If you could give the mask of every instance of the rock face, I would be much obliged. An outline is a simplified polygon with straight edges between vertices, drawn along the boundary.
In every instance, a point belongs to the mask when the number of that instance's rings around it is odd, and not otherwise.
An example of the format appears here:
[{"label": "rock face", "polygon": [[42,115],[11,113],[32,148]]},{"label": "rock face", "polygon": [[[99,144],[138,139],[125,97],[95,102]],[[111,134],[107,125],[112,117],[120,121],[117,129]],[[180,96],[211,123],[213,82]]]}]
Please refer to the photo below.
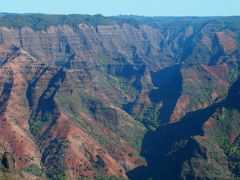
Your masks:
[{"label": "rock face", "polygon": [[142,179],[153,178],[174,179],[178,178],[189,179],[226,179],[239,177],[239,134],[238,125],[239,107],[238,103],[239,79],[239,36],[238,17],[190,18],[173,18],[113,17],[72,15],[68,16],[28,15],[9,15],[0,16],[0,160],[0,178],[51,179],[92,179],[121,178]]},{"label": "rock face", "polygon": [[[139,132],[141,134],[133,135],[141,138],[144,134],[145,130],[141,125],[135,126],[134,120],[122,110],[110,104],[105,106],[101,101],[97,100],[87,93],[87,85],[81,88],[72,78],[76,78],[78,82],[83,79],[90,82],[91,77],[85,77],[87,73],[80,69],[74,70],[68,70],[64,66],[60,69],[48,66],[43,62],[36,59],[23,50],[13,47],[7,58],[1,67],[2,80],[1,111],[1,146],[15,157],[16,167],[18,171],[28,171],[33,165],[41,170],[41,162],[47,169],[47,175],[51,178],[56,179],[64,177],[76,179],[82,176],[93,177],[97,170],[104,174],[126,178],[125,172],[144,163],[139,156],[137,150],[141,144],[136,144],[135,149],[129,145],[135,139],[131,139],[127,142],[118,136],[129,135],[123,130],[132,129],[137,129],[133,133]],[[81,111],[81,105],[77,103],[82,103],[86,106],[85,110]],[[98,108],[98,111],[84,113],[84,111],[94,111],[90,108]],[[109,126],[109,129],[104,127],[104,123]],[[80,102],[74,99],[74,96],[79,99]],[[116,129],[123,128],[122,132]],[[97,131],[90,134],[88,131]],[[81,96],[85,102],[81,102]],[[88,87],[90,92],[92,87]],[[119,145],[114,146],[115,143]]]}]

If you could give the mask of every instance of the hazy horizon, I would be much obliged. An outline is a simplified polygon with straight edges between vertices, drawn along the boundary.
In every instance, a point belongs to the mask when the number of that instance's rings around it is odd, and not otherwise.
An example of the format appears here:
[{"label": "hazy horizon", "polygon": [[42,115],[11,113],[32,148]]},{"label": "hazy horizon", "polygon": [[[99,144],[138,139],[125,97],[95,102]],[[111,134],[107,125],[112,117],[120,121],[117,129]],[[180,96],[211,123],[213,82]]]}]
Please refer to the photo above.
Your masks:
[{"label": "hazy horizon", "polygon": [[163,17],[166,18],[182,18],[186,17],[195,18],[204,18],[224,17],[239,17],[240,15],[215,15],[217,16],[213,15],[205,16],[204,15],[200,16],[194,16],[188,15],[184,16],[178,15],[180,16],[168,15],[169,16],[161,15],[157,16],[139,15],[134,14],[126,15],[128,14],[111,15],[106,15],[98,13],[99,14],[90,14],[74,13],[65,14],[63,13],[42,13],[34,12],[24,13],[4,12],[0,12],[0,14],[11,14],[28,15],[34,14],[45,15],[67,15],[65,16],[72,15],[88,15],[92,16],[99,15],[106,17],[114,17],[123,16],[136,17],[159,18]]},{"label": "hazy horizon", "polygon": [[53,0],[49,1],[45,0],[40,1],[24,0],[21,1],[17,0],[9,0],[1,3],[0,12],[5,13],[15,13],[26,14],[31,13],[54,14],[62,14],[66,15],[71,14],[82,14],[93,15],[100,14],[104,16],[108,16],[129,15],[155,17],[159,16],[176,17],[183,17],[190,16],[199,17],[222,16],[239,16],[240,1],[236,0],[231,0],[227,1],[223,0],[210,0],[212,1],[204,0],[201,1],[185,0],[180,1],[176,0],[151,0],[147,2],[143,0],[120,0],[122,1],[108,0],[105,1],[101,0],[88,0],[87,2],[82,0],[70,0],[66,1],[62,0]]}]

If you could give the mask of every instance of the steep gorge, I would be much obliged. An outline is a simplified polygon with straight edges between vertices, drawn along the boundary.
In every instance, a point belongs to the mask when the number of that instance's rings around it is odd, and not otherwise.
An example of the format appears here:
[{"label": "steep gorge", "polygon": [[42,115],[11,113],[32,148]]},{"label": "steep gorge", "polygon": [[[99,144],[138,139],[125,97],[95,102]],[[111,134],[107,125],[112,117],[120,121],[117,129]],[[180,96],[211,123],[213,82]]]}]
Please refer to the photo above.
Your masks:
[{"label": "steep gorge", "polygon": [[[221,127],[239,126],[238,116],[239,58],[239,17],[179,18],[162,17],[156,18],[125,16],[113,17],[73,15],[24,15],[4,14],[0,19],[0,87],[1,91],[0,102],[0,151],[1,165],[0,178],[19,177],[23,179],[49,178],[54,179],[102,179],[106,178],[133,179],[175,179],[238,178],[238,172],[238,139],[239,133],[236,129],[232,132]],[[224,116],[226,123],[219,124],[219,116]],[[222,132],[223,138],[218,137]]]}]

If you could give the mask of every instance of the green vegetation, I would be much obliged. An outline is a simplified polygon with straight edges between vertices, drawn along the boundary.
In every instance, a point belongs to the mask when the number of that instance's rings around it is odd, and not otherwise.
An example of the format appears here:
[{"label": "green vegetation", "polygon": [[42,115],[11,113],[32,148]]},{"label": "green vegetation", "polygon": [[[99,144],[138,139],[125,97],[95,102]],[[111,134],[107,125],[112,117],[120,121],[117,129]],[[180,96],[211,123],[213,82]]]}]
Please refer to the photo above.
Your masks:
[{"label": "green vegetation", "polygon": [[207,17],[203,18],[195,17],[155,17],[133,16],[123,16],[109,17],[105,17],[99,14],[91,16],[89,15],[79,15],[75,14],[67,15],[57,15],[35,14],[2,14],[0,17],[0,26],[10,27],[17,28],[21,28],[27,26],[32,28],[35,30],[46,30],[49,26],[54,25],[66,25],[75,26],[82,23],[96,27],[99,25],[106,25],[113,24],[114,22],[120,25],[127,23],[137,28],[139,28],[141,24],[146,24],[155,28],[160,29],[170,29],[176,31],[176,32],[181,29],[191,24],[195,29],[201,28],[204,24],[213,22],[221,24],[225,24],[228,27],[235,31],[240,30],[239,21],[239,17]]},{"label": "green vegetation", "polygon": [[[115,133],[118,135],[123,139],[127,141],[131,147],[137,151],[138,152],[142,151],[141,150],[142,145],[142,141],[146,132],[146,128],[143,125],[136,121],[132,121],[133,126],[131,127],[130,125],[130,127],[126,125],[127,126],[123,126]],[[130,119],[129,121],[131,121]],[[127,121],[127,118],[126,119]]]},{"label": "green vegetation", "polygon": [[91,163],[93,164],[93,166],[97,169],[104,169],[106,164],[105,163],[100,156],[97,155],[96,157],[96,161]]},{"label": "green vegetation", "polygon": [[79,91],[73,91],[73,93],[69,94],[69,92],[59,92],[56,94],[56,98],[55,98],[58,104],[60,109],[69,114],[69,113],[74,114],[78,114],[78,112],[82,111],[87,113],[87,111],[84,105],[81,104],[81,97],[90,97],[90,95],[82,89],[77,90]]},{"label": "green vegetation", "polygon": [[86,130],[88,131],[89,127],[90,128],[88,123],[80,119],[75,116],[72,117],[72,118],[74,121],[75,122]]},{"label": "green vegetation", "polygon": [[123,91],[134,99],[135,97],[136,99],[137,94],[137,90],[130,84],[123,79],[123,78],[111,76],[112,75],[108,75],[109,80],[111,80],[115,86],[119,88],[119,89]]},{"label": "green vegetation", "polygon": [[91,180],[91,178],[89,177],[82,176],[78,177],[78,180]]},{"label": "green vegetation", "polygon": [[106,174],[100,173],[95,173],[94,176],[94,180],[124,180],[124,178],[114,176],[110,176]]},{"label": "green vegetation", "polygon": [[[72,119],[75,123],[83,128],[89,134],[95,139],[107,150],[109,145],[123,149],[124,147],[119,144],[119,137],[125,140],[135,149],[140,152],[143,137],[146,130],[142,124],[136,121],[130,119],[130,117],[126,115],[121,115],[123,120],[127,122],[130,121],[134,124],[133,127],[129,126],[128,123],[123,123],[120,128],[118,124],[119,118],[119,114],[112,108],[108,107],[101,101],[97,97],[93,97],[84,90],[80,90],[75,92],[70,96],[65,93],[61,92],[57,93],[57,101],[63,111],[72,117]],[[83,112],[90,115],[100,123],[117,134],[117,139],[112,139],[111,137],[107,137],[102,131],[98,124],[89,122],[85,120],[79,119],[79,112]],[[76,101],[77,98],[80,101]]]},{"label": "green vegetation", "polygon": [[[110,145],[114,147],[118,147],[120,149],[124,150],[124,148],[120,143],[119,145],[119,139],[112,138],[107,136],[103,133],[101,128],[99,128],[97,124],[90,124],[89,122],[85,121],[84,121],[80,119],[75,116],[71,118],[80,126],[89,134],[102,145],[105,149],[107,152],[109,145]],[[116,141],[117,139],[118,141]]]},{"label": "green vegetation", "polygon": [[99,64],[104,65],[105,64],[106,65],[110,63],[110,61],[109,57],[105,54],[101,52],[98,52],[95,56],[96,59],[98,59]]},{"label": "green vegetation", "polygon": [[240,144],[229,144],[224,147],[226,150],[227,155],[232,159],[234,159],[240,161]]},{"label": "green vegetation", "polygon": [[235,174],[236,177],[239,177],[240,175],[240,144],[236,143],[238,144],[226,144],[224,147],[225,152],[226,154],[229,158],[229,168],[232,173]]},{"label": "green vegetation", "polygon": [[[115,147],[124,151],[126,151],[124,146],[123,146],[119,143],[120,139],[119,137],[123,138],[124,139],[128,142],[129,142],[130,146],[134,148],[137,152],[140,152],[143,138],[145,130],[143,126],[139,123],[138,122],[134,122],[134,128],[137,128],[133,131],[129,131],[128,127],[120,129],[116,132],[119,135],[115,138],[114,138],[107,136],[104,134],[102,129],[96,124],[91,124],[90,122],[86,121],[80,119],[75,116],[72,117],[72,118],[76,124],[80,126],[89,134],[102,145],[103,148],[107,151],[108,151],[110,146]],[[111,154],[111,150],[109,153]]]},{"label": "green vegetation", "polygon": [[[191,68],[190,73],[187,68],[182,70],[183,82],[182,93],[188,96],[189,96],[190,102],[187,107],[188,110],[192,110],[193,107],[199,107],[200,105],[202,106],[207,103],[210,104],[212,103],[212,98],[211,94],[213,89],[215,89],[219,88],[219,91],[221,91],[223,87],[215,85],[214,81],[210,76],[206,75],[206,74],[205,70],[198,66],[193,69]],[[194,75],[194,79],[191,77],[193,76],[192,73],[196,73],[196,75]],[[193,79],[194,81],[191,80]]]},{"label": "green vegetation", "polygon": [[191,153],[189,152],[191,158],[187,158],[184,163],[181,170],[181,177],[188,179],[239,179],[240,171],[240,145],[239,141],[240,127],[240,113],[238,109],[230,108],[227,106],[222,106],[217,109],[214,114],[210,117],[208,122],[204,128],[204,137],[198,136],[193,137],[195,143],[194,148],[190,148]]},{"label": "green vegetation", "polygon": [[143,124],[149,129],[152,131],[154,131],[158,128],[160,124],[159,115],[159,111],[153,107],[149,107],[144,116]]},{"label": "green vegetation", "polygon": [[[90,100],[92,101],[88,101],[85,103],[83,104],[87,104],[88,108],[94,117],[94,119],[95,119],[104,124],[104,126],[116,133],[120,137],[124,139],[128,142],[130,142],[130,145],[134,148],[140,149],[141,144],[140,140],[141,141],[144,135],[144,131],[141,129],[136,128],[138,127],[134,127],[134,130],[128,126],[122,126],[120,129],[119,124],[120,119],[119,115],[115,109],[108,107],[105,106],[102,101],[96,100]],[[127,116],[126,119],[124,120],[127,120]]]},{"label": "green vegetation", "polygon": [[229,75],[229,80],[231,83],[235,81],[239,75],[239,70],[234,67],[231,67],[231,69]]},{"label": "green vegetation", "polygon": [[[240,113],[238,110],[234,109],[229,109],[222,107],[222,108],[218,110],[215,116],[215,126],[209,130],[207,132],[212,143],[217,145],[219,149],[222,149],[224,153],[228,158],[228,165],[227,165],[229,169],[234,175],[235,176],[239,176],[240,174],[240,144],[238,140],[238,137],[240,133]],[[233,142],[233,137],[237,138]]]},{"label": "green vegetation", "polygon": [[[65,159],[65,155],[66,151],[67,143],[64,139],[58,138],[57,138],[52,141],[47,149],[43,154],[43,162],[46,168],[46,173],[47,175],[50,179],[65,180],[67,179],[67,175],[65,173],[66,168],[66,164],[63,163]],[[47,162],[51,159],[51,163]]]},{"label": "green vegetation", "polygon": [[104,25],[113,23],[112,22],[112,21],[105,17],[100,15],[96,15],[92,16],[88,15],[55,15],[35,14],[8,14],[0,18],[0,26],[10,27],[17,28],[21,28],[26,26],[31,28],[35,30],[46,30],[49,26],[54,25],[65,25],[76,26],[79,24],[83,23],[89,25],[91,25],[95,27],[100,24]]},{"label": "green vegetation", "polygon": [[240,120],[240,115],[239,111],[234,109],[232,110],[227,109],[223,107],[217,111],[216,118],[216,127],[215,127],[208,132],[211,136],[219,145],[224,146],[224,144],[229,143],[230,143],[230,139],[229,141],[230,135],[236,135],[240,134],[240,125],[239,118]]},{"label": "green vegetation", "polygon": [[[228,167],[223,164],[220,164],[212,156],[210,162],[208,162],[205,158],[198,155],[192,158],[191,158],[190,162],[186,162],[184,163],[181,176],[186,178],[187,179],[195,179],[193,178],[202,179],[231,179],[232,176],[228,170]],[[222,158],[218,156],[215,157],[215,158]]]},{"label": "green vegetation", "polygon": [[117,125],[118,121],[117,113],[115,109],[108,107],[105,106],[103,102],[97,99],[88,98],[84,97],[85,98],[81,100],[84,102],[82,102],[97,121],[99,121],[105,125],[108,128],[115,132],[116,130]]},{"label": "green vegetation", "polygon": [[40,133],[42,129],[47,122],[52,122],[56,119],[58,115],[58,111],[57,109],[53,109],[53,111],[49,112],[51,111],[38,112],[38,111],[33,113],[31,118],[30,119],[30,130],[32,134],[36,137],[39,137],[40,135]]},{"label": "green vegetation", "polygon": [[43,174],[42,170],[36,165],[31,165],[30,167],[24,170],[26,172],[38,177],[41,177]]},{"label": "green vegetation", "polygon": [[39,136],[39,132],[43,126],[44,124],[44,122],[38,118],[37,118],[33,120],[32,119],[32,123],[30,123],[30,130],[33,135],[38,136]]},{"label": "green vegetation", "polygon": [[[219,110],[218,119],[221,121],[226,121],[227,116],[227,112],[228,113],[226,108],[223,107]],[[224,122],[220,122],[222,123]]]}]

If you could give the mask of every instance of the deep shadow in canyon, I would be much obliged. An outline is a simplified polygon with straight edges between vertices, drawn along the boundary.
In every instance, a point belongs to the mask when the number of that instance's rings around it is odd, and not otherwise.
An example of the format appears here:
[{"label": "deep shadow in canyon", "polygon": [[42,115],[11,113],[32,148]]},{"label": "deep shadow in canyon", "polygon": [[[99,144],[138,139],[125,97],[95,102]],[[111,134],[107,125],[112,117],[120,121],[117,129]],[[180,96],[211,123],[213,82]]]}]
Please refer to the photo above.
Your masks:
[{"label": "deep shadow in canyon", "polygon": [[[153,132],[149,131],[145,136],[143,140],[141,154],[147,161],[147,166],[138,167],[131,171],[127,173],[128,177],[133,180],[146,179],[150,178],[153,179],[181,179],[181,171],[183,163],[191,158],[194,152],[203,153],[197,143],[192,137],[198,135],[203,135],[203,131],[202,129],[203,125],[216,110],[223,107],[230,109],[236,108],[239,109],[239,101],[240,97],[238,93],[240,89],[240,78],[238,78],[229,90],[228,95],[225,100],[221,101],[203,109],[187,113],[179,122],[172,124],[168,124],[159,128],[159,129]],[[176,148],[176,142],[183,142],[184,145]],[[191,175],[186,178],[191,179]]]}]

